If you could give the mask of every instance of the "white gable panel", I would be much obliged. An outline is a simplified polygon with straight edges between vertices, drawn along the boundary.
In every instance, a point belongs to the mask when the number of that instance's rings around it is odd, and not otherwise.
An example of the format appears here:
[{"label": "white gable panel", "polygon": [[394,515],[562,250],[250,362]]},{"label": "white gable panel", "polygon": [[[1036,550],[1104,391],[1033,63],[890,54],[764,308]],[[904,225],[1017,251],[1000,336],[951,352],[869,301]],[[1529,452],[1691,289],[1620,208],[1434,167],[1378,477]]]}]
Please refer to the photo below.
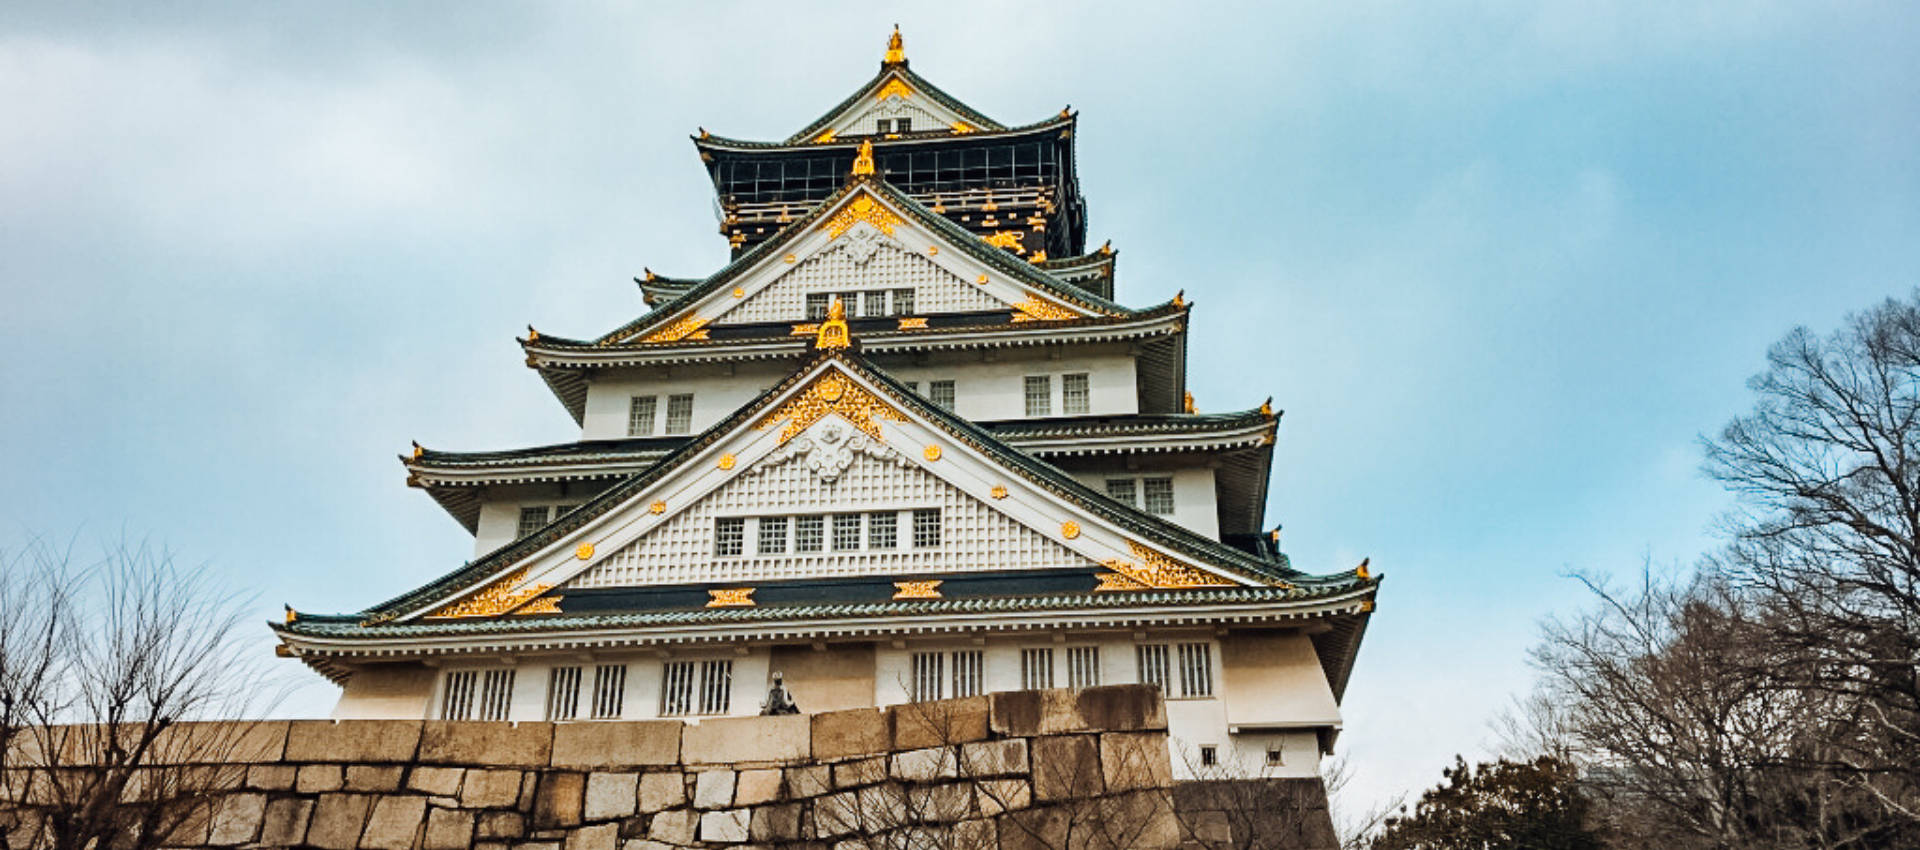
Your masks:
[{"label": "white gable panel", "polygon": [[[950,128],[952,124],[960,120],[955,114],[921,98],[910,99],[895,96],[879,101],[869,101],[865,108],[853,110],[832,125],[837,136],[870,135],[878,133],[877,120],[909,118],[909,131],[914,132]],[[920,100],[926,103],[925,107],[915,101]]]},{"label": "white gable panel", "polygon": [[[914,290],[913,315],[1005,309],[1010,305],[992,296],[923,255],[905,250],[899,243],[867,225],[859,225],[837,240],[826,250],[796,263],[787,273],[749,295],[714,321],[721,323],[806,322],[806,296],[810,294],[903,289]],[[849,315],[859,315],[860,304],[847,304]]]},{"label": "white gable panel", "polygon": [[[844,422],[819,424],[791,443],[799,451],[769,455],[753,468],[565,584],[572,589],[711,582],[752,582],[788,579],[877,575],[888,576],[1000,570],[1094,567],[1097,563],[1030,529],[930,473],[882,443],[866,440]],[[899,549],[833,552],[830,521],[824,553],[757,556],[755,535],[749,532],[743,557],[714,555],[715,518],[778,516],[911,510],[937,507],[942,513],[942,544],[936,547],[913,548],[910,515],[899,516]],[[800,444],[837,424],[841,442],[862,441],[864,448],[837,452],[840,461],[810,456],[830,450]]]}]

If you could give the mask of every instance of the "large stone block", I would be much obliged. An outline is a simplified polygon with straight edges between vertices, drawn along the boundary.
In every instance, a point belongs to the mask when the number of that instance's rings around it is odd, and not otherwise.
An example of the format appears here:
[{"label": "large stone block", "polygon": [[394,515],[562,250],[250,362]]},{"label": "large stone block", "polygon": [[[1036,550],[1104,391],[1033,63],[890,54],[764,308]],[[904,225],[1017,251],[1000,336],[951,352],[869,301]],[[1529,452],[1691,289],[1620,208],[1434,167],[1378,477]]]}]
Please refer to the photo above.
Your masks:
[{"label": "large stone block", "polygon": [[824,794],[833,790],[830,765],[821,764],[787,768],[784,775],[786,793],[790,798],[797,799],[808,798]]},{"label": "large stone block", "polygon": [[686,724],[675,720],[648,721],[559,723],[554,725],[551,758],[552,766],[581,769],[624,769],[637,767],[674,765],[679,762],[682,728]]},{"label": "large stone block", "polygon": [[737,778],[735,792],[735,806],[753,806],[776,801],[780,798],[782,786],[782,771],[778,768],[744,770],[740,772]]},{"label": "large stone block", "polygon": [[684,775],[676,771],[647,773],[641,777],[638,789],[638,804],[640,813],[650,813],[681,806],[687,802],[686,788]]},{"label": "large stone block", "polygon": [[341,790],[344,784],[343,775],[344,768],[339,765],[320,764],[322,765],[303,765],[298,768],[295,786],[296,791],[303,794],[315,794]]},{"label": "large stone block", "polygon": [[1031,741],[1034,794],[1039,801],[1054,801],[1068,798],[1098,796],[1103,792],[1103,775],[1097,739],[1090,735],[1037,737]]},{"label": "large stone block", "polygon": [[286,743],[286,761],[297,762],[405,763],[414,759],[420,744],[422,722],[398,720],[347,720],[343,721],[293,721],[289,726]]},{"label": "large stone block", "polygon": [[524,815],[518,812],[479,812],[475,828],[476,839],[516,839],[526,836],[526,824]]},{"label": "large stone block", "polygon": [[683,762],[689,765],[724,764],[766,764],[801,761],[809,758],[811,751],[810,717],[804,715],[710,718],[698,724],[688,725],[683,729],[681,752]]},{"label": "large stone block", "polygon": [[388,795],[380,797],[375,804],[360,842],[360,847],[369,850],[411,850],[425,821],[425,798],[416,796]]},{"label": "large stone block", "polygon": [[974,801],[972,784],[963,782],[952,782],[940,784],[911,786],[907,790],[907,814],[910,821],[918,823],[950,823],[967,817]]},{"label": "large stone block", "polygon": [[755,842],[788,842],[800,839],[802,807],[799,803],[756,807],[752,812],[749,837]]},{"label": "large stone block", "polygon": [[696,776],[694,798],[694,807],[701,809],[718,809],[732,806],[736,780],[734,770],[711,770],[701,772]]},{"label": "large stone block", "polygon": [[150,746],[148,763],[157,764],[207,763],[254,764],[278,762],[283,759],[290,721],[224,721],[184,722],[171,725],[155,737]]},{"label": "large stone block", "polygon": [[541,767],[548,765],[552,745],[554,724],[541,722],[519,722],[430,721],[425,723],[420,749],[420,761],[429,764],[442,764]]},{"label": "large stone block", "polygon": [[1169,751],[1165,732],[1121,732],[1098,735],[1103,780],[1108,793],[1168,787],[1173,783]]},{"label": "large stone block", "polygon": [[459,795],[462,779],[465,771],[460,768],[422,766],[413,768],[407,778],[406,785],[409,789],[436,796],[451,797]]},{"label": "large stone block", "polygon": [[398,790],[405,768],[401,765],[347,765],[345,771],[345,788],[350,791],[373,792],[386,792]]},{"label": "large stone block", "polygon": [[694,841],[696,827],[698,823],[698,813],[690,809],[676,809],[655,814],[649,825],[648,838],[672,844],[683,845],[690,844]]},{"label": "large stone block", "polygon": [[246,787],[258,790],[283,791],[292,789],[297,776],[297,767],[293,765],[254,765],[247,769]]},{"label": "large stone block", "polygon": [[715,843],[743,843],[749,840],[750,832],[750,809],[735,809],[722,811],[708,811],[701,816],[699,827],[699,838],[703,841]]},{"label": "large stone block", "polygon": [[584,806],[584,818],[589,821],[606,820],[625,817],[636,813],[639,774],[595,772],[588,775]]},{"label": "large stone block", "polygon": [[1056,689],[992,693],[992,730],[999,735],[1022,737],[1078,732],[1164,730],[1167,726],[1164,704],[1157,689],[1144,685],[1115,685],[1078,689]]},{"label": "large stone block", "polygon": [[903,750],[945,745],[953,745],[985,739],[989,733],[990,699],[984,696],[897,705],[886,709],[891,718],[894,750]]},{"label": "large stone block", "polygon": [[288,846],[306,843],[306,835],[314,807],[314,800],[296,798],[279,798],[269,802],[264,813],[259,843],[266,846]]},{"label": "large stone block", "polygon": [[533,825],[535,829],[549,829],[576,826],[582,821],[585,775],[580,773],[555,772],[540,775],[534,798]]},{"label": "large stone block", "polygon": [[952,778],[957,775],[958,747],[937,746],[896,753],[891,758],[891,774],[898,779],[914,782],[929,782],[937,779]]},{"label": "large stone block", "polygon": [[370,795],[330,793],[319,796],[307,833],[306,843],[324,850],[352,850],[356,847],[374,798]]},{"label": "large stone block", "polygon": [[258,793],[227,794],[218,800],[212,813],[209,843],[218,846],[229,846],[253,841],[260,829],[267,802],[266,795]]},{"label": "large stone block", "polygon": [[1027,738],[1011,738],[970,743],[961,747],[960,774],[970,778],[1023,774],[1028,773],[1028,751]]},{"label": "large stone block", "polygon": [[871,784],[883,781],[887,778],[889,757],[882,755],[856,761],[839,763],[832,765],[832,777],[835,788],[840,789]]},{"label": "large stone block", "polygon": [[522,785],[522,773],[517,770],[472,769],[466,772],[459,798],[461,806],[471,808],[506,808],[515,806],[519,802]]},{"label": "large stone block", "polygon": [[889,749],[891,742],[890,717],[885,711],[874,707],[815,714],[811,718],[812,758],[823,761],[883,753]]},{"label": "large stone block", "polygon": [[475,813],[456,809],[434,808],[428,812],[426,829],[422,841],[422,850],[465,850],[473,844],[475,829]]},{"label": "large stone block", "polygon": [[603,824],[603,825],[584,827],[573,831],[565,839],[564,850],[617,850],[619,842],[618,824]]},{"label": "large stone block", "polygon": [[995,816],[1008,811],[1016,811],[1029,807],[1032,801],[1030,781],[1023,779],[988,779],[972,783],[976,807],[983,816]]}]

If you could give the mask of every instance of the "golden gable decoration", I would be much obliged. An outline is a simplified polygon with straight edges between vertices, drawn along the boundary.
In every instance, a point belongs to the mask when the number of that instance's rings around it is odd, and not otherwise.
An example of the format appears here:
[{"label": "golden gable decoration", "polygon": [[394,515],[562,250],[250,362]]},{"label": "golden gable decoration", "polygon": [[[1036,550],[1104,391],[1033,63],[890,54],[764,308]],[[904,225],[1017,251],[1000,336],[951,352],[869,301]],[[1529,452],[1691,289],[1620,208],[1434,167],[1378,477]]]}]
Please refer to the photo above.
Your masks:
[{"label": "golden gable decoration", "polygon": [[821,226],[830,233],[830,239],[837,238],[857,224],[864,222],[871,224],[885,235],[893,236],[895,225],[902,223],[902,219],[870,196],[864,194],[847,205]]},{"label": "golden gable decoration", "polygon": [[648,343],[671,342],[687,339],[698,340],[709,339],[705,327],[710,320],[696,316],[687,316],[676,321],[666,327],[643,338],[642,342]]},{"label": "golden gable decoration", "polygon": [[905,423],[906,417],[882,399],[837,372],[829,372],[816,379],[800,394],[765,417],[755,426],[756,430],[764,430],[783,420],[787,423],[780,433],[778,443],[784,444],[827,415],[836,413],[873,439],[884,442],[878,423],[879,419]]},{"label": "golden gable decoration", "polygon": [[1095,589],[1101,591],[1202,587],[1207,586],[1225,586],[1231,584],[1210,573],[1177,561],[1148,548],[1137,542],[1129,540],[1128,545],[1134,556],[1144,561],[1144,565],[1121,559],[1104,560],[1100,563],[1113,573],[1100,575],[1101,585]]},{"label": "golden gable decoration", "polygon": [[427,618],[458,618],[496,616],[507,613],[553,588],[553,584],[541,583],[515,589],[529,574],[530,567],[522,567],[487,585],[474,595],[443,606],[427,614]]},{"label": "golden gable decoration", "polygon": [[1014,312],[1012,322],[1048,321],[1065,320],[1079,318],[1078,314],[1062,306],[1034,297],[1013,305]]}]

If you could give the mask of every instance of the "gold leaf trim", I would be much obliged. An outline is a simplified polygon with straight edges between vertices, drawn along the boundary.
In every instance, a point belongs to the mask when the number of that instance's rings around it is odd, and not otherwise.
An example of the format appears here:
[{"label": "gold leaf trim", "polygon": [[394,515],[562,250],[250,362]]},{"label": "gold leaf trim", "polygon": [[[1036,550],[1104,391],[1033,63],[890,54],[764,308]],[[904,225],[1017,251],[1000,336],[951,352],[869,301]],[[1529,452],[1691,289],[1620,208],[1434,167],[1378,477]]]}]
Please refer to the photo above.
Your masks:
[{"label": "gold leaf trim", "polygon": [[511,612],[516,616],[546,614],[559,614],[563,612],[557,607],[562,598],[558,596],[542,596]]},{"label": "gold leaf trim", "polygon": [[504,614],[553,588],[553,584],[541,583],[515,589],[529,575],[530,567],[522,567],[487,585],[472,596],[445,605],[427,614],[427,618],[459,618],[493,616]]},{"label": "gold leaf trim", "polygon": [[723,454],[719,459],[717,463],[719,469],[724,470],[731,470],[736,466],[737,460],[736,456],[732,454]]},{"label": "gold leaf trim", "polygon": [[943,597],[938,589],[943,580],[926,580],[924,581],[899,581],[893,582],[896,588],[896,592],[892,598],[896,600],[911,599],[939,599]]},{"label": "gold leaf trim", "polygon": [[921,329],[926,329],[928,326],[928,317],[904,317],[899,319],[898,330]]},{"label": "gold leaf trim", "polygon": [[666,502],[656,500],[649,505],[649,512],[656,515],[664,513],[666,506]]},{"label": "gold leaf trim", "polygon": [[894,226],[903,222],[901,218],[868,195],[862,194],[820,226],[830,233],[830,239],[839,237],[858,223],[865,222],[871,224],[885,234],[892,237]]},{"label": "gold leaf trim", "polygon": [[710,599],[705,607],[711,608],[720,607],[753,607],[757,605],[752,597],[757,588],[747,587],[743,588],[709,589]]},{"label": "gold leaf trim", "polygon": [[1014,306],[1013,322],[1047,321],[1066,320],[1079,318],[1078,314],[1062,306],[1034,297],[1028,299]]},{"label": "gold leaf trim", "polygon": [[576,558],[583,561],[588,560],[592,557],[595,551],[595,545],[590,543],[580,543],[575,552]]},{"label": "gold leaf trim", "polygon": [[689,338],[706,339],[705,327],[710,320],[696,316],[688,316],[674,322],[666,327],[643,338],[642,342],[648,343],[671,342]]},{"label": "gold leaf trim", "polygon": [[1130,539],[1128,545],[1135,557],[1143,561],[1144,565],[1120,559],[1102,560],[1102,565],[1146,587],[1155,588],[1184,588],[1228,585],[1229,583],[1207,572],[1174,560]]},{"label": "gold leaf trim", "polygon": [[786,424],[780,434],[778,442],[784,444],[828,414],[837,414],[874,439],[883,440],[877,420],[907,421],[905,416],[886,402],[838,372],[828,372],[815,379],[803,392],[765,417],[755,426],[757,430],[764,430],[784,420]]},{"label": "gold leaf trim", "polygon": [[984,242],[990,246],[1014,250],[1018,252],[1024,252],[1025,248],[1023,243],[1025,234],[1019,231],[1009,230],[1003,230],[987,234],[981,237]]},{"label": "gold leaf trim", "polygon": [[896,78],[891,80],[876,93],[876,100],[884,100],[890,97],[897,96],[903,98],[911,97],[913,93],[912,89],[900,79]]},{"label": "gold leaf trim", "polygon": [[1065,521],[1061,527],[1061,533],[1063,537],[1069,540],[1078,538],[1081,533],[1081,528],[1075,521]]},{"label": "gold leaf trim", "polygon": [[1147,589],[1146,585],[1124,574],[1116,572],[1095,574],[1101,583],[1095,588],[1096,592],[1111,591],[1127,591]]}]

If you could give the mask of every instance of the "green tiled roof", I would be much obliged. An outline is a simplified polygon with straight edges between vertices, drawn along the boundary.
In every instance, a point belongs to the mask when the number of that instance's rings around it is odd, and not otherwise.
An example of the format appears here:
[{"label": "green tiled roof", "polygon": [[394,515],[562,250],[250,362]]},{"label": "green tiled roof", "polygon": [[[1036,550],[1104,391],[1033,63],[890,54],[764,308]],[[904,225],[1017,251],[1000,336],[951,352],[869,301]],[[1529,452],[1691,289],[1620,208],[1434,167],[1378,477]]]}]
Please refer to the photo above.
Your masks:
[{"label": "green tiled roof", "polygon": [[895,70],[916,93],[922,94],[953,111],[980,130],[993,131],[1006,129],[1003,125],[971,108],[911,70],[908,62],[902,61],[896,64],[883,64],[879,72],[851,95],[789,138],[786,143],[790,145],[806,142],[818,135],[833,118],[877,91],[886,77]]}]

